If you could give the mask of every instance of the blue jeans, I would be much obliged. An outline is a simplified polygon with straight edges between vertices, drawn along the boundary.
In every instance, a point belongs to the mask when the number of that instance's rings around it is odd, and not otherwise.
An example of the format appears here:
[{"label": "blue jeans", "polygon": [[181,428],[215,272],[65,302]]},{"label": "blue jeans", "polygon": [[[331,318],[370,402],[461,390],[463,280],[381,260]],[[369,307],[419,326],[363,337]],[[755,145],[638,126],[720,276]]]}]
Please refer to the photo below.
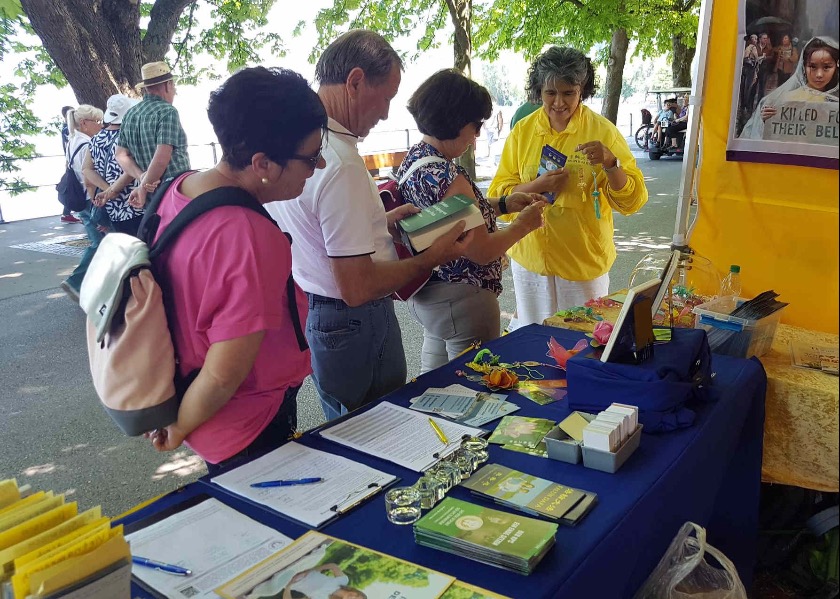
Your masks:
[{"label": "blue jeans", "polygon": [[406,380],[407,370],[400,329],[394,310],[393,300],[389,298],[371,301],[358,307],[351,307],[341,300],[307,293],[309,310],[306,326],[306,336],[310,347],[314,383],[327,419],[331,420],[360,407],[404,385]]},{"label": "blue jeans", "polygon": [[85,251],[79,264],[65,282],[77,292],[80,290],[81,286],[89,265],[103,236],[101,232],[98,231],[97,226],[100,222],[100,218],[104,213],[104,209],[95,207],[89,200],[84,211],[77,212],[77,216],[82,222],[84,226],[88,237],[90,241],[90,245]]}]

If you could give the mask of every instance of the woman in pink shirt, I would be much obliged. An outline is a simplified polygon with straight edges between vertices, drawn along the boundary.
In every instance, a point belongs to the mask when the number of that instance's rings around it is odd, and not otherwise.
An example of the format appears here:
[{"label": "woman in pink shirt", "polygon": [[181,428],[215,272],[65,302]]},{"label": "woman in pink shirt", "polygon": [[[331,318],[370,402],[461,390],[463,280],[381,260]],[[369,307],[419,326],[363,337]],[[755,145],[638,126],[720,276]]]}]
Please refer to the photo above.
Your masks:
[{"label": "woman in pink shirt", "polygon": [[149,435],[155,447],[162,451],[175,449],[184,442],[206,461],[211,473],[219,471],[227,461],[276,447],[288,439],[296,427],[296,396],[303,379],[311,372],[309,351],[300,324],[306,322],[307,299],[291,278],[291,243],[261,206],[265,203],[296,198],[315,169],[326,166],[321,153],[327,118],[322,102],[301,76],[289,70],[258,67],[240,70],[211,95],[207,113],[224,153],[218,165],[203,172],[188,172],[176,178],[166,192],[156,213],[161,217],[158,236],[190,201],[202,201],[201,195],[211,191],[250,196],[253,205],[219,207],[199,216],[157,260],[156,271],[167,293],[172,332],[182,378],[198,372],[184,393],[176,423]]}]

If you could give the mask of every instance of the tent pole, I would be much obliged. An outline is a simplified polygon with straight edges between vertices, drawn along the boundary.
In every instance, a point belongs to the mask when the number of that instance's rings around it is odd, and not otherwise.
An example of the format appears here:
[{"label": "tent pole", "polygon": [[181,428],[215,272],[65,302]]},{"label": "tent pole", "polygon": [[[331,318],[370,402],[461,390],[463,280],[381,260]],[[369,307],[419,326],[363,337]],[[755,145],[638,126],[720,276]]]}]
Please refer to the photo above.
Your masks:
[{"label": "tent pole", "polygon": [[688,221],[695,180],[700,163],[700,151],[702,143],[700,124],[702,114],[705,76],[707,64],[712,11],[714,0],[702,0],[695,57],[692,69],[692,92],[690,98],[690,108],[682,168],[682,173],[678,199],[677,213],[672,248],[688,253]]}]

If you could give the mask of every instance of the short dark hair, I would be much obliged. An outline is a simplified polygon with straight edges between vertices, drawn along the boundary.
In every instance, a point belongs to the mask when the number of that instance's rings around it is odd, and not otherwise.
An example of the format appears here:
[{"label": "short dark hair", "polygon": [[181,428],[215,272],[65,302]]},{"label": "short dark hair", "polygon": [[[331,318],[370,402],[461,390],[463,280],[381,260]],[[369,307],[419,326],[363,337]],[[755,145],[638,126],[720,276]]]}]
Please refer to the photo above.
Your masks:
[{"label": "short dark hair", "polygon": [[229,78],[217,89],[211,93],[208,108],[208,116],[223,151],[223,159],[233,168],[239,170],[250,164],[254,154],[262,152],[275,162],[283,164],[297,152],[301,144],[313,131],[326,128],[327,115],[321,100],[302,76],[291,70],[279,68],[254,67],[240,70]]},{"label": "short dark hair", "polygon": [[457,138],[464,126],[470,123],[474,123],[479,126],[483,120],[490,118],[492,111],[492,98],[485,88],[464,76],[461,72],[455,69],[444,69],[434,74],[421,84],[408,101],[407,109],[414,118],[421,133],[443,140],[448,140]]},{"label": "short dark hair", "polygon": [[315,73],[316,80],[322,85],[344,84],[350,72],[355,68],[361,68],[367,78],[374,84],[382,83],[387,79],[395,64],[401,71],[404,66],[399,55],[382,36],[372,31],[361,29],[355,29],[343,34],[328,46],[317,61]]},{"label": "short dark hair", "polygon": [[62,117],[66,120],[67,111],[74,110],[74,106],[63,106],[61,110]]},{"label": "short dark hair", "polygon": [[541,95],[544,87],[554,81],[558,80],[570,85],[576,85],[581,87],[581,100],[585,100],[594,95],[596,90],[594,69],[591,60],[581,52],[573,48],[552,46],[537,58],[532,64],[529,70],[526,91],[529,99],[532,103],[542,104]]}]

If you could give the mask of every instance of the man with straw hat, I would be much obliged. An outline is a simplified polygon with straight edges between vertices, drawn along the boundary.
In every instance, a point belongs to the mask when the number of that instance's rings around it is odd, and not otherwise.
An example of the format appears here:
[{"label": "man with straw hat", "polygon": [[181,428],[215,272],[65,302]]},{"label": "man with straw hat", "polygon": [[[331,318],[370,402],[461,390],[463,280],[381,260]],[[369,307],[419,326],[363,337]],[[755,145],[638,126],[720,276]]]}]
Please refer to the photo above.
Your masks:
[{"label": "man with straw hat", "polygon": [[116,157],[124,171],[137,179],[138,185],[128,198],[131,205],[139,209],[145,205],[147,194],[153,192],[161,180],[190,169],[186,135],[181,125],[177,109],[172,104],[176,91],[175,81],[168,65],[162,61],[144,64],[141,69],[142,82],[137,87],[143,92],[143,100],[128,110],[123,118],[120,135],[116,147]]}]

